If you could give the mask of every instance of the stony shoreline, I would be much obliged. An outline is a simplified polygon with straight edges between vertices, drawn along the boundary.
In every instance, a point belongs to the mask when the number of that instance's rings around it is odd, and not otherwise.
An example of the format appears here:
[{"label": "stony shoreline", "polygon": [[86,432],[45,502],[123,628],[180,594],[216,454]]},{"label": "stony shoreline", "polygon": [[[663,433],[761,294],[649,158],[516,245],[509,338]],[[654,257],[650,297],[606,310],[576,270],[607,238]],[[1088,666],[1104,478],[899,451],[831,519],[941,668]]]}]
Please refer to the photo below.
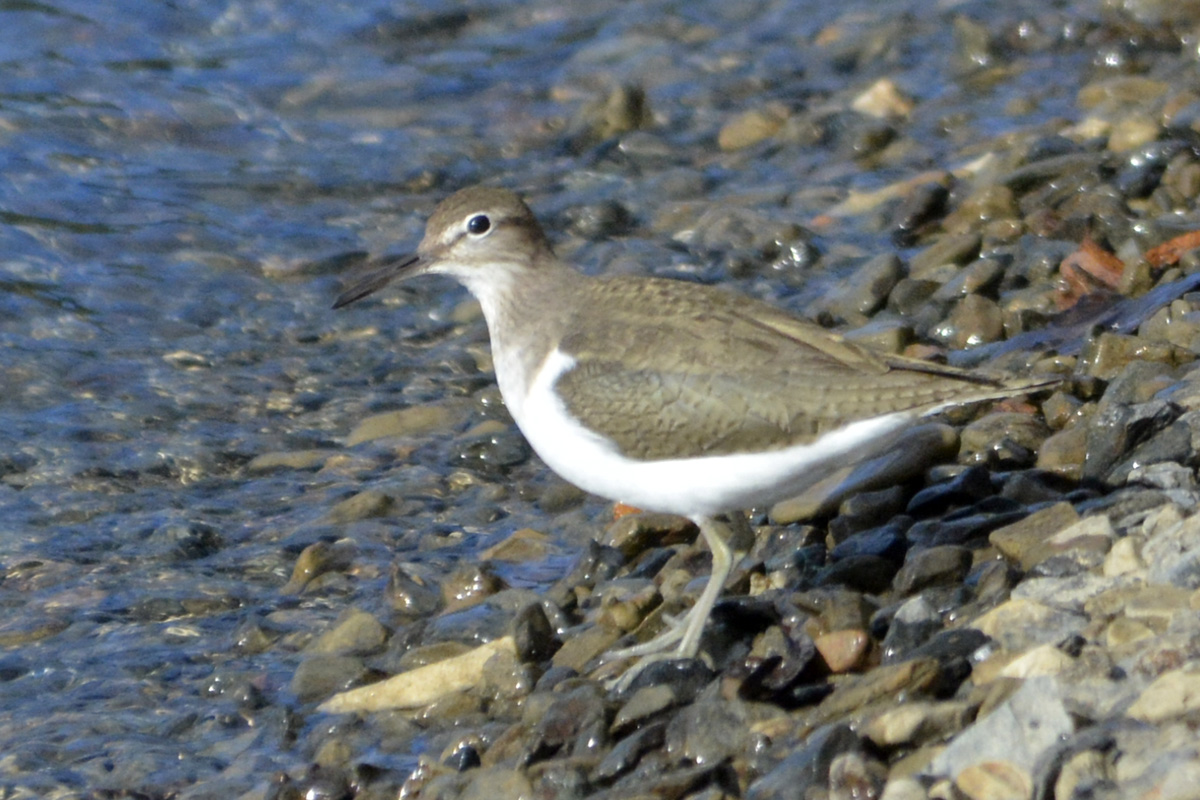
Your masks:
[{"label": "stony shoreline", "polygon": [[[1200,168],[1200,135],[1175,113],[1189,101],[1142,79],[1114,78],[1081,92],[1086,118],[978,157],[969,170],[951,170],[858,200],[853,213],[866,214],[878,198],[904,198],[889,213],[895,234],[921,242],[907,261],[889,255],[867,260],[836,291],[813,302],[808,313],[881,348],[918,356],[1001,340],[1083,321],[1083,338],[1070,346],[1008,354],[1006,367],[1071,376],[1066,386],[1033,402],[1011,403],[930,433],[916,453],[856,494],[802,498],[758,517],[758,540],[734,573],[707,644],[712,664],[678,663],[650,669],[624,694],[604,688],[616,671],[599,657],[625,635],[654,629],[657,615],[685,608],[706,568],[688,525],[656,514],[622,517],[544,594],[510,588],[481,564],[440,585],[445,611],[477,639],[510,633],[516,641],[473,667],[470,688],[393,713],[415,721],[432,743],[400,792],[411,797],[798,797],[973,798],[1189,796],[1200,763],[1191,730],[1199,710],[1200,494],[1195,475],[1200,409],[1193,366],[1200,328],[1188,277],[1196,267],[1189,238],[1162,248],[1173,217],[1189,217]],[[355,613],[329,629],[292,684],[298,696],[326,700],[332,667],[377,668],[371,652],[392,650],[384,633],[363,653],[360,629],[384,630],[379,620]],[[316,759],[323,769],[345,772],[345,756],[383,746],[377,691],[354,734],[323,742]],[[718,141],[732,151],[810,124],[769,111],[732,120]],[[1173,284],[1177,295],[1119,332],[1086,322],[1100,312]],[[384,672],[431,663],[459,664],[473,648],[416,640]],[[710,234],[734,213],[726,202],[692,201],[660,216]],[[364,421],[352,439],[411,435],[429,411],[414,408]],[[393,608],[426,607],[396,631],[428,625],[437,605],[408,577],[393,572]],[[519,561],[544,554],[536,532],[518,531],[492,549],[491,559]],[[325,704],[323,710],[354,711],[358,689]],[[776,226],[758,234],[781,241]],[[414,705],[402,690],[391,702]]]},{"label": "stony shoreline", "polygon": [[[1200,486],[1200,293],[1200,102],[1196,2],[1153,0],[1063,3],[787,2],[406,4],[112,2],[98,12],[41,2],[3,11],[18,53],[0,77],[2,287],[0,429],[0,799],[124,797],[243,800],[427,798],[884,798],[888,800],[1192,798],[1200,781]],[[480,181],[527,195],[562,256],[592,273],[646,272],[725,285],[770,301],[887,351],[1067,379],[1059,389],[954,415],[844,490],[762,509],[704,643],[709,663],[661,664],[623,693],[607,687],[623,665],[599,663],[614,643],[645,637],[692,601],[708,573],[708,556],[684,521],[614,509],[549,476],[508,418],[495,387],[479,308],[445,285],[407,286],[346,313],[328,309],[344,278],[369,257],[411,246],[437,200]]]}]

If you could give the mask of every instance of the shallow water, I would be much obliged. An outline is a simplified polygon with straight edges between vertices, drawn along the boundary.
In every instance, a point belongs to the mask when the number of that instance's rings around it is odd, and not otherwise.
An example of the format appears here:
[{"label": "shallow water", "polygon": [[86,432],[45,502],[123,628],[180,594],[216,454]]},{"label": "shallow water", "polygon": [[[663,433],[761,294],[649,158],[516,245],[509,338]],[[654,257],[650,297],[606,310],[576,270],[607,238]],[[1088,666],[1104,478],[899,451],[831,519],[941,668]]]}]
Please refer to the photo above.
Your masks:
[{"label": "shallow water", "polygon": [[[487,335],[478,319],[460,324],[462,290],[431,280],[336,314],[328,308],[344,273],[372,253],[412,248],[435,201],[458,186],[487,179],[523,190],[556,231],[574,208],[619,199],[634,216],[634,231],[617,244],[555,233],[570,256],[592,272],[650,262],[661,272],[724,281],[747,248],[739,236],[687,236],[654,219],[675,188],[698,177],[704,201],[726,198],[771,220],[804,224],[851,188],[872,188],[971,156],[973,145],[1073,113],[1077,86],[1103,66],[1072,32],[1093,14],[1090,4],[964,3],[930,13],[929,3],[707,2],[701,3],[194,2],[52,2],[0,5],[0,606],[0,784],[28,794],[96,788],[158,792],[219,777],[238,794],[311,760],[305,736],[322,723],[288,689],[304,642],[350,605],[388,617],[383,589],[394,557],[443,573],[521,526],[553,535],[548,559],[502,570],[513,585],[545,587],[603,522],[607,506],[595,501],[552,515],[530,500],[555,483],[533,459],[502,468],[470,460],[461,433],[484,419],[505,419],[480,358]],[[922,100],[922,113],[904,133],[914,144],[898,159],[874,161],[835,139],[722,154],[715,133],[733,115],[773,100],[800,108],[886,75]],[[738,274],[740,288],[800,308],[865,254],[895,249],[881,220],[868,214],[839,220],[810,239],[823,257],[815,266],[785,258]],[[452,425],[406,451],[366,445],[319,469],[252,471],[246,465],[261,453],[340,448],[339,440],[367,413],[449,398],[471,398]],[[621,83],[642,84],[656,118],[650,131],[583,148],[567,144],[579,106]],[[280,594],[298,554],[306,545],[345,537],[355,540],[355,573],[299,597]],[[325,518],[331,505],[367,487],[404,498],[402,514],[339,526]],[[954,20],[968,15],[1011,42],[994,64],[959,64]],[[382,767],[404,771],[422,747],[417,736],[408,752],[372,755]],[[273,646],[250,647],[245,632],[267,630]]]}]

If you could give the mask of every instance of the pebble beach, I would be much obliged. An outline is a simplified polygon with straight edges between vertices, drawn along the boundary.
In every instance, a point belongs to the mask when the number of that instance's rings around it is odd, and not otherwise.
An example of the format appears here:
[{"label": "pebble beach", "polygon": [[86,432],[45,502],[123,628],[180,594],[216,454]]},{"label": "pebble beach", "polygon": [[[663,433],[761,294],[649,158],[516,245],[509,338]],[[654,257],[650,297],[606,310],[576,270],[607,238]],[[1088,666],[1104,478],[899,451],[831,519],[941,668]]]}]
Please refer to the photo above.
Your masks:
[{"label": "pebble beach", "polygon": [[[693,2],[132,3],[51,2],[0,7],[0,309],[0,797],[312,800],[593,798],[982,800],[1196,798],[1200,784],[1200,291],[1200,2]],[[956,410],[919,429],[896,452],[773,507],[748,510],[752,531],[702,642],[707,659],[655,664],[625,688],[603,653],[650,637],[697,598],[710,558],[690,522],[592,498],[548,472],[504,411],[479,306],[448,279],[420,279],[334,312],[337,293],[378,258],[412,251],[436,202],[472,183],[508,187],[525,196],[562,257],[589,274],[648,274],[713,284],[765,300],[885,352],[1063,382],[1031,396]]]}]

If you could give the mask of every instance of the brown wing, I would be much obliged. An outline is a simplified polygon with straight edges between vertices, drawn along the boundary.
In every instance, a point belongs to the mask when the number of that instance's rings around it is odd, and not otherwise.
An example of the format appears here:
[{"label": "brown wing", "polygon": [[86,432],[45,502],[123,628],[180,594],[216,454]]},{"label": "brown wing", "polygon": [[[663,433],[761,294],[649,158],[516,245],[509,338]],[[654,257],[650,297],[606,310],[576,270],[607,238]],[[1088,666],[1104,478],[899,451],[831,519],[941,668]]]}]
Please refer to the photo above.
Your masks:
[{"label": "brown wing", "polygon": [[641,459],[722,454],[776,448],[810,441],[828,431],[857,420],[898,411],[920,412],[950,404],[1016,393],[991,379],[935,365],[883,357],[765,304],[702,286],[672,281],[625,281],[617,278],[601,285],[598,305],[581,312],[588,331],[604,330],[603,337],[566,336],[560,347],[577,362],[555,385],[571,414],[613,441],[624,454]]}]

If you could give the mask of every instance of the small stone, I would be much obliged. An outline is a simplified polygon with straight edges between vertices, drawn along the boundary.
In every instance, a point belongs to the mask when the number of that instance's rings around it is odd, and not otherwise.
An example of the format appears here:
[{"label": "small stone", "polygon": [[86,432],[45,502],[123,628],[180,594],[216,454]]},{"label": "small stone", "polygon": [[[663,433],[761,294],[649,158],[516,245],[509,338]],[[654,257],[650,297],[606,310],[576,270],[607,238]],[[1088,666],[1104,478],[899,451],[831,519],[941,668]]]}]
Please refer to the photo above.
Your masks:
[{"label": "small stone", "polygon": [[1117,377],[1126,367],[1135,362],[1143,363],[1154,362],[1174,366],[1177,362],[1177,355],[1173,346],[1161,343],[1148,341],[1139,337],[1102,331],[1098,336],[1089,339],[1082,354],[1083,364],[1085,374],[1107,380]]},{"label": "small stone", "polygon": [[1035,601],[1018,598],[1007,601],[972,621],[969,625],[994,639],[1007,650],[1017,652],[1026,650],[1038,644],[1056,643],[1083,630],[1089,621],[1086,616],[1054,608]]},{"label": "small stone", "polygon": [[958,472],[952,479],[935,484],[919,491],[907,504],[906,513],[918,517],[940,515],[953,508],[970,506],[994,495],[995,491],[987,468],[976,466]]},{"label": "small stone", "polygon": [[1056,675],[1064,672],[1072,666],[1074,662],[1069,656],[1056,646],[1049,644],[1045,644],[1036,647],[1022,654],[1006,665],[999,673],[1000,677],[1025,679],[1034,677]]},{"label": "small stone", "polygon": [[879,667],[863,673],[849,676],[837,684],[835,691],[822,701],[812,718],[815,722],[834,720],[853,713],[861,713],[863,709],[877,702],[895,703],[897,696],[912,697],[922,696],[932,691],[939,680],[941,669],[937,661],[929,658],[914,658],[898,663]]},{"label": "small stone", "polygon": [[1108,768],[1108,760],[1105,755],[1095,750],[1085,750],[1070,757],[1063,765],[1055,782],[1052,796],[1056,798],[1082,797],[1089,793],[1093,787],[1105,784],[1111,785],[1112,777]]},{"label": "small stone", "polygon": [[590,683],[584,683],[562,692],[555,693],[549,706],[538,715],[529,738],[530,752],[558,752],[579,758],[594,755],[608,745],[609,739],[605,716],[605,706],[602,686]]},{"label": "small stone", "polygon": [[1126,716],[1152,723],[1157,723],[1200,710],[1200,671],[1177,669],[1162,674],[1149,685],[1126,711]]},{"label": "small stone", "polygon": [[698,534],[697,525],[686,518],[676,515],[652,512],[640,512],[624,515],[607,527],[601,540],[602,545],[616,548],[628,559],[633,559],[650,548],[673,544],[693,542]]},{"label": "small stone", "polygon": [[[957,781],[968,768],[984,769],[985,775],[971,774],[967,782],[972,791],[984,792],[990,784],[985,764],[1006,761],[1007,765],[999,774],[999,786],[1022,786],[1030,777],[1040,758],[1074,732],[1075,724],[1064,703],[1056,678],[1043,677],[1029,679],[1004,702],[953,739],[944,751],[930,763],[928,773],[935,776],[949,775]],[[980,793],[969,796],[982,798],[994,795]],[[1031,792],[1031,788],[1020,796],[1027,799]]]},{"label": "small stone", "polygon": [[508,633],[513,639],[517,657],[520,662],[526,664],[539,664],[547,660],[561,644],[550,621],[542,602],[534,600],[527,603],[516,612],[508,626]]},{"label": "small stone", "polygon": [[910,777],[889,777],[878,800],[927,800],[931,795],[926,793],[924,785],[919,781]]},{"label": "small stone", "polygon": [[788,110],[780,104],[771,104],[765,107],[744,112],[724,125],[718,134],[718,144],[721,150],[728,152],[748,147],[772,137],[781,129],[788,116]]},{"label": "small stone", "polygon": [[441,585],[442,599],[447,612],[459,610],[475,605],[505,588],[504,582],[495,572],[491,565],[485,562],[461,563],[443,581]]},{"label": "small stone", "polygon": [[772,800],[784,797],[805,797],[809,788],[824,788],[827,783],[831,762],[839,755],[859,749],[861,744],[851,728],[843,723],[834,723],[818,729],[808,736],[801,745],[764,775],[751,783],[745,794],[746,800]]},{"label": "small stone", "polygon": [[1058,503],[1034,513],[1020,521],[996,530],[989,535],[988,540],[1007,558],[1026,570],[1060,551],[1050,543],[1052,537],[1078,522],[1080,517],[1070,503]]},{"label": "small stone", "polygon": [[870,634],[863,630],[840,630],[816,637],[813,642],[831,673],[837,674],[853,671],[861,667],[871,644]]},{"label": "small stone", "polygon": [[1124,617],[1119,617],[1111,622],[1105,629],[1105,646],[1111,650],[1122,648],[1130,644],[1149,639],[1155,636],[1154,631],[1144,624]]},{"label": "small stone", "polygon": [[710,690],[702,693],[696,701],[682,708],[667,725],[664,749],[671,759],[701,765],[718,764],[743,753],[747,748],[750,734],[746,704],[738,700],[725,700],[717,692]]},{"label": "small stone", "polygon": [[882,789],[887,771],[879,761],[869,758],[860,752],[850,752],[836,756],[831,763],[829,771],[829,800],[855,800],[878,797]]},{"label": "small stone", "polygon": [[960,460],[969,463],[1025,466],[1032,465],[1035,453],[1050,433],[1045,423],[1033,415],[1015,412],[992,411],[967,426],[961,433]]},{"label": "small stone", "polygon": [[970,294],[958,301],[952,309],[949,316],[935,327],[932,334],[935,339],[947,346],[956,349],[964,349],[1000,340],[1004,334],[1004,324],[1002,311],[995,301],[977,294]]},{"label": "small stone", "polygon": [[373,415],[364,419],[355,426],[347,438],[346,444],[351,447],[365,442],[383,438],[403,436],[417,436],[440,430],[447,430],[457,417],[457,413],[447,404],[416,406]]},{"label": "small stone", "polygon": [[620,630],[602,625],[595,625],[576,635],[568,637],[561,648],[554,654],[551,661],[554,666],[570,668],[577,672],[582,672],[589,663],[612,647],[622,634]]},{"label": "small stone", "polygon": [[536,684],[536,677],[534,673],[515,652],[501,650],[485,661],[479,682],[472,688],[475,694],[487,699],[494,709],[499,712],[499,704],[506,702],[521,702],[529,696]]},{"label": "small stone", "polygon": [[298,556],[289,581],[280,591],[284,594],[297,594],[303,591],[308,584],[328,572],[343,570],[349,567],[353,560],[356,550],[354,543],[346,538],[336,542],[318,541],[304,548]]},{"label": "small stone", "polygon": [[456,656],[419,667],[379,682],[340,693],[321,704],[317,709],[327,713],[368,712],[399,708],[417,708],[428,705],[448,695],[464,691],[482,682],[484,664],[496,654],[503,652],[515,658],[516,650],[512,637],[503,637]]},{"label": "small stone", "polygon": [[380,491],[374,490],[367,490],[358,493],[334,505],[327,514],[327,519],[330,523],[343,524],[365,519],[386,516],[394,504],[392,497]]},{"label": "small stone", "polygon": [[362,681],[366,674],[362,659],[349,656],[318,655],[308,658],[301,662],[293,676],[291,683],[291,691],[303,702],[308,702],[344,689]]},{"label": "small stone", "polygon": [[667,684],[655,684],[637,689],[615,714],[610,730],[615,734],[619,734],[635,727],[663,711],[678,704],[679,698],[673,687]]},{"label": "small stone", "polygon": [[960,270],[933,295],[933,299],[942,301],[963,300],[968,297],[987,294],[1003,279],[1005,272],[1003,264],[995,258],[978,258]]},{"label": "small stone", "polygon": [[540,561],[546,558],[550,539],[547,535],[531,528],[522,528],[514,532],[503,540],[481,552],[478,558],[488,561],[501,561],[521,563]]},{"label": "small stone", "polygon": [[899,595],[906,596],[929,586],[951,584],[959,582],[965,577],[972,563],[972,554],[968,548],[954,545],[943,545],[927,548],[910,550],[904,564],[896,575],[893,585]]},{"label": "small stone", "polygon": [[990,183],[973,191],[959,203],[943,222],[944,229],[957,233],[978,229],[982,223],[998,220],[1009,220],[1019,218],[1019,212],[1011,189],[1000,184]]},{"label": "small stone", "polygon": [[906,277],[896,283],[888,297],[887,310],[906,318],[914,317],[925,308],[927,303],[940,287],[938,281]]},{"label": "small stone", "polygon": [[1160,131],[1160,127],[1154,120],[1144,116],[1133,114],[1122,118],[1115,122],[1109,136],[1108,145],[1109,149],[1115,152],[1123,152],[1142,147],[1158,138]]},{"label": "small stone", "polygon": [[337,453],[333,450],[309,449],[310,450],[273,452],[261,454],[250,461],[246,468],[252,472],[264,472],[276,469],[310,469],[319,467]]},{"label": "small stone", "polygon": [[904,277],[905,269],[899,258],[891,253],[884,253],[871,258],[862,264],[844,281],[839,281],[836,287],[808,310],[813,317],[830,316],[836,322],[861,323],[883,306],[895,285]]},{"label": "small stone", "polygon": [[910,275],[915,279],[919,279],[932,270],[946,264],[963,265],[978,257],[981,239],[977,231],[959,234],[946,234],[914,256],[910,262]]},{"label": "small stone", "polygon": [[1124,614],[1130,619],[1137,620],[1160,630],[1165,630],[1178,614],[1188,614],[1188,602],[1193,593],[1191,590],[1168,584],[1146,586],[1130,596],[1124,605]]},{"label": "small stone", "polygon": [[897,354],[901,352],[913,341],[914,333],[912,326],[903,320],[881,317],[875,317],[863,325],[846,332],[843,337],[848,341],[872,348],[879,352]]},{"label": "small stone", "polygon": [[311,642],[306,651],[310,653],[332,655],[366,655],[380,650],[386,642],[388,633],[384,626],[370,614],[362,610],[351,608],[341,614],[333,628],[325,632]]},{"label": "small stone", "polygon": [[1156,526],[1153,534],[1147,538],[1142,548],[1142,558],[1148,566],[1147,578],[1150,583],[1171,584],[1189,589],[1200,588],[1200,515],[1192,515],[1180,521]]},{"label": "small stone", "polygon": [[817,587],[839,586],[870,593],[881,593],[891,586],[898,569],[898,565],[895,560],[870,554],[850,554],[842,557],[821,569],[814,582]]},{"label": "small stone", "polygon": [[864,735],[877,745],[884,748],[917,745],[930,741],[938,741],[958,732],[971,721],[974,711],[970,703],[959,700],[941,702],[915,701],[885,710],[870,720],[863,728]]},{"label": "small stone", "polygon": [[592,780],[609,781],[633,769],[645,753],[662,747],[665,737],[666,722],[659,722],[646,725],[618,741],[591,774]]},{"label": "small stone", "polygon": [[1032,777],[1029,770],[1021,768],[1009,761],[998,760],[982,762],[970,765],[960,772],[955,781],[955,785],[971,800],[1028,800],[1032,795],[1033,786]]},{"label": "small stone", "polygon": [[883,119],[894,118],[905,118],[913,111],[914,104],[912,99],[900,91],[893,81],[882,77],[851,101],[851,106],[854,110],[872,117]]},{"label": "small stone", "polygon": [[469,770],[470,780],[460,794],[455,795],[461,800],[524,800],[535,795],[529,779],[521,770],[499,767],[483,767]]},{"label": "small stone", "polygon": [[1081,414],[1083,403],[1072,395],[1060,390],[1055,392],[1041,404],[1043,417],[1051,429],[1057,431],[1064,429],[1073,419]]},{"label": "small stone", "polygon": [[1138,549],[1138,543],[1133,537],[1126,537],[1116,541],[1106,557],[1103,567],[1103,576],[1110,577],[1140,572],[1145,568],[1145,562],[1141,559]]},{"label": "small stone", "polygon": [[1079,481],[1082,477],[1084,465],[1087,454],[1088,428],[1085,424],[1077,424],[1051,435],[1043,441],[1038,451],[1037,468],[1071,480]]},{"label": "small stone", "polygon": [[422,617],[432,614],[440,606],[440,595],[435,586],[431,585],[421,573],[417,565],[400,562],[394,562],[389,571],[389,577],[386,589],[386,595],[393,610],[407,617]]}]

